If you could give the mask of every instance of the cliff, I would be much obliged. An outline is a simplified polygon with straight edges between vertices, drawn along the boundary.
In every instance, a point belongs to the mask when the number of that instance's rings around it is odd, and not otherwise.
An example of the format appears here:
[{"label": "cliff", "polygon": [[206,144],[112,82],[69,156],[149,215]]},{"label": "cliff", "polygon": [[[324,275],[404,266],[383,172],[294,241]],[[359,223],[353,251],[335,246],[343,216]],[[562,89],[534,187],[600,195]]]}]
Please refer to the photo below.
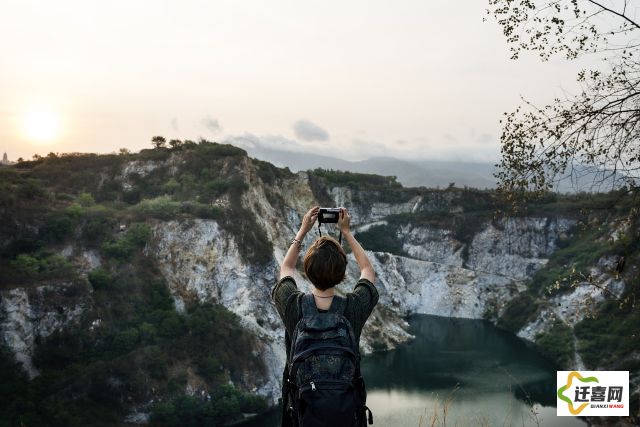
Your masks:
[{"label": "cliff", "polygon": [[[136,360],[136,388],[127,386],[133,374],[110,367],[104,374],[112,389],[128,395],[114,410],[133,422],[146,422],[152,406],[184,394],[209,397],[226,382],[243,391],[263,396],[272,404],[279,397],[280,377],[284,362],[284,338],[279,318],[269,298],[279,264],[304,212],[312,205],[346,206],[352,211],[354,228],[375,265],[381,300],[363,332],[361,346],[365,352],[389,349],[412,338],[405,317],[417,313],[491,320],[524,338],[543,342],[544,334],[556,327],[555,318],[573,329],[585,317],[566,308],[589,295],[595,308],[608,296],[587,283],[545,299],[536,294],[536,311],[510,324],[509,313],[530,291],[532,277],[546,270],[555,251],[573,239],[582,216],[577,205],[554,199],[539,204],[533,212],[513,217],[494,217],[495,210],[504,207],[493,192],[451,188],[444,190],[404,189],[393,178],[325,171],[293,172],[248,158],[244,152],[233,147],[203,142],[173,149],[147,150],[135,155],[111,156],[74,155],[24,162],[4,173],[3,243],[0,328],[3,343],[32,379],[44,372],[68,372],[72,362],[89,368],[100,362]],[[206,349],[190,351],[190,346],[198,346],[196,315],[225,322],[243,336],[243,352],[231,356],[220,348],[212,360]],[[69,333],[83,336],[82,346],[119,351],[107,356],[94,354],[78,360],[69,357],[53,360],[41,354],[62,350]],[[620,297],[627,287],[624,277],[611,277],[608,265],[617,261],[604,253],[593,266],[612,294]],[[343,292],[347,292],[360,273],[351,254]],[[150,352],[164,361],[158,374],[138,359]],[[236,337],[221,334],[206,337],[215,348],[227,346]],[[207,314],[199,308],[212,305],[233,314]],[[156,354],[166,349],[168,361]],[[575,348],[575,363],[583,363]],[[184,345],[183,351],[167,350]]]}]

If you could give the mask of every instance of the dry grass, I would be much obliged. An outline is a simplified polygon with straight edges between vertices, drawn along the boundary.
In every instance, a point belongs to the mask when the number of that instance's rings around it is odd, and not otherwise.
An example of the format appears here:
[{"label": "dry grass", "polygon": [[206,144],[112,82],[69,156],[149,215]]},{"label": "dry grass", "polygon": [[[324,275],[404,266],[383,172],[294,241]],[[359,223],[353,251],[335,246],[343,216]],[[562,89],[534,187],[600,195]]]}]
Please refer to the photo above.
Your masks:
[{"label": "dry grass", "polygon": [[[434,405],[430,413],[427,413],[427,407],[422,415],[420,415],[418,427],[446,427],[456,392],[460,389],[460,385],[456,384],[446,398],[441,402],[437,396]],[[541,420],[538,418],[539,413],[537,405],[531,399],[530,395],[510,373],[505,370],[505,372],[517,385],[526,397],[530,410],[530,417],[537,427],[540,427]],[[469,425],[484,427],[488,427],[492,425],[490,420],[484,416],[478,415],[467,424],[459,424],[459,419],[455,422],[454,427]],[[512,410],[510,408],[501,425],[503,427],[512,427],[518,425],[512,417]],[[525,426],[524,415],[521,420],[521,426]]]}]

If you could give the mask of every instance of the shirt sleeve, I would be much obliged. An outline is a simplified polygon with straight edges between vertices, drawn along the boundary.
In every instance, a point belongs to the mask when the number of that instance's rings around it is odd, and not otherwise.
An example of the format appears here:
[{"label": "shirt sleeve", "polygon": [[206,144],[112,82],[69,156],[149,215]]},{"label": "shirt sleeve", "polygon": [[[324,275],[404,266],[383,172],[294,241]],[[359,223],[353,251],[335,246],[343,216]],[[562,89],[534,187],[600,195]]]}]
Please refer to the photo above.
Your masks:
[{"label": "shirt sleeve", "polygon": [[359,331],[363,328],[366,321],[372,312],[379,299],[379,294],[373,283],[366,279],[362,278],[357,283],[353,292],[349,293],[347,296],[349,303],[352,307],[351,311],[353,318],[354,324],[353,326]]},{"label": "shirt sleeve", "polygon": [[285,326],[287,332],[292,333],[299,318],[299,307],[298,300],[303,293],[298,290],[296,283],[293,277],[287,276],[278,281],[272,291],[271,296],[277,311]]}]

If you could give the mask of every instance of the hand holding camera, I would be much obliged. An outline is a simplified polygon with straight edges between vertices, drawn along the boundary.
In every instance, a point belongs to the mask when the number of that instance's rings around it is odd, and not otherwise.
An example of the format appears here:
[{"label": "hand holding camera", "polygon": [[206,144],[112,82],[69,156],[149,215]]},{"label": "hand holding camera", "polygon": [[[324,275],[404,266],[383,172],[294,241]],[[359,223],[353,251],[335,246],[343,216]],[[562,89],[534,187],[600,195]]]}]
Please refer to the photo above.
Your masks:
[{"label": "hand holding camera", "polygon": [[340,217],[338,221],[337,220],[337,225],[340,230],[343,234],[345,234],[349,233],[350,229],[350,221],[351,217],[346,208],[339,208],[340,210]]},{"label": "hand holding camera", "polygon": [[318,217],[318,221],[320,224],[327,223],[335,223],[340,231],[344,233],[349,231],[350,220],[350,216],[346,208],[342,207],[337,208],[319,208]]},{"label": "hand holding camera", "polygon": [[316,220],[319,216],[319,212],[321,209],[318,205],[312,208],[304,215],[300,229],[304,234],[308,233],[312,229],[314,224]]}]

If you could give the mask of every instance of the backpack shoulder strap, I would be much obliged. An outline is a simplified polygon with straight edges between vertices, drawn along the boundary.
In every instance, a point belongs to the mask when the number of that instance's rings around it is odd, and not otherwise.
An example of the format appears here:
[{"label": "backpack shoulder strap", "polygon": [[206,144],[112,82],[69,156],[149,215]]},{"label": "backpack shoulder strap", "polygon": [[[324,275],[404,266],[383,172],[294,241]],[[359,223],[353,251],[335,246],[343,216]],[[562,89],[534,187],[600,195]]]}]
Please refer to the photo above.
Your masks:
[{"label": "backpack shoulder strap", "polygon": [[309,317],[317,313],[317,309],[313,295],[309,293],[302,295],[302,304],[301,302],[302,308],[302,317]]},{"label": "backpack shoulder strap", "polygon": [[332,302],[328,312],[340,314],[344,314],[344,312],[346,308],[346,298],[345,298],[341,296],[335,295]]}]

